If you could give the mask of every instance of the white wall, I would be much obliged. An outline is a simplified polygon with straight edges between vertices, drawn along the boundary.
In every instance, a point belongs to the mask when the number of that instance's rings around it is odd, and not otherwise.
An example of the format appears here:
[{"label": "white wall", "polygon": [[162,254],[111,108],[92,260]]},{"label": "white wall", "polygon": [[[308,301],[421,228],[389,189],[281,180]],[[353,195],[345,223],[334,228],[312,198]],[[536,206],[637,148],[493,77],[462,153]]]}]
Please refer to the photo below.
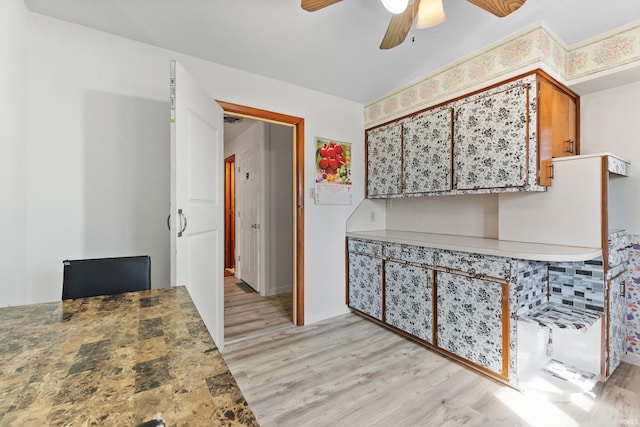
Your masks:
[{"label": "white wall", "polygon": [[601,223],[602,195],[602,157],[569,156],[553,159],[553,185],[544,192],[527,192],[505,193],[499,195],[499,240],[520,241],[547,244],[600,248],[602,243]]},{"label": "white wall", "polygon": [[243,121],[232,124],[225,124],[225,129],[242,126],[240,131],[234,131],[235,136],[231,136],[232,132],[230,132],[224,136],[225,142],[224,153],[224,157],[227,158],[232,155],[240,153],[248,149],[251,141],[264,141],[267,135],[266,122],[248,119],[243,119]]},{"label": "white wall", "polygon": [[2,0],[0,4],[0,93],[2,97],[0,104],[0,115],[2,122],[0,129],[0,224],[4,225],[0,247],[0,273],[3,277],[0,281],[0,306],[23,304],[26,300],[27,260],[27,206],[26,202],[27,182],[26,134],[27,40],[28,12],[23,0]]},{"label": "white wall", "polygon": [[406,231],[413,231],[490,238],[498,238],[498,194],[483,194],[481,195],[463,195],[405,198],[391,200],[391,207],[387,203],[386,220],[387,229]]},{"label": "white wall", "polygon": [[583,154],[603,152],[611,152],[632,162],[630,176],[622,178],[613,177],[610,181],[609,205],[610,209],[609,227],[625,229],[635,234],[640,234],[640,196],[640,132],[639,120],[640,116],[640,82],[634,83],[587,95],[581,96],[581,133],[581,150]]},{"label": "white wall", "polygon": [[[86,254],[87,224],[85,178],[88,135],[95,135],[96,112],[87,111],[87,97],[95,94],[139,101],[129,114],[146,117],[147,108],[167,101],[168,93],[169,59],[178,59],[215,99],[305,118],[305,188],[313,187],[314,171],[313,136],[320,135],[353,142],[354,207],[363,197],[363,138],[364,132],[363,105],[237,70],[35,14],[30,14],[28,120],[30,130],[28,134],[29,206],[28,220],[29,244],[28,295],[24,303],[59,299],[61,291],[61,259]],[[305,207],[305,316],[307,324],[344,311],[344,226],[353,206],[315,206],[308,196]],[[326,265],[332,265],[331,280],[326,279]],[[112,134],[118,136],[117,123],[113,123]],[[164,225],[167,211],[158,213]],[[158,189],[169,185],[158,181]],[[149,128],[158,125],[149,121]]]},{"label": "white wall", "polygon": [[153,288],[168,286],[169,276],[169,234],[166,224],[169,207],[169,160],[168,101],[153,86],[154,79],[145,68],[153,64],[143,53],[124,45],[113,45],[111,40],[93,32],[30,13],[28,57],[28,214],[28,257],[29,261],[27,303],[61,299],[62,261],[68,259],[138,255],[147,254],[151,256]]}]

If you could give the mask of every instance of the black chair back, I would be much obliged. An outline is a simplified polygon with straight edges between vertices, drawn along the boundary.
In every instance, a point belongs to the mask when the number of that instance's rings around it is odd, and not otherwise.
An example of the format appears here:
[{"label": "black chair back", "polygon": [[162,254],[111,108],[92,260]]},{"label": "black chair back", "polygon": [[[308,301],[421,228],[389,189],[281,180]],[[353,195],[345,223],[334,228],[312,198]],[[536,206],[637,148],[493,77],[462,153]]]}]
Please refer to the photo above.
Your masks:
[{"label": "black chair back", "polygon": [[62,300],[103,295],[111,295],[128,292],[151,289],[150,266],[150,256],[141,256],[72,260],[63,261],[64,266],[63,275],[63,285]]}]

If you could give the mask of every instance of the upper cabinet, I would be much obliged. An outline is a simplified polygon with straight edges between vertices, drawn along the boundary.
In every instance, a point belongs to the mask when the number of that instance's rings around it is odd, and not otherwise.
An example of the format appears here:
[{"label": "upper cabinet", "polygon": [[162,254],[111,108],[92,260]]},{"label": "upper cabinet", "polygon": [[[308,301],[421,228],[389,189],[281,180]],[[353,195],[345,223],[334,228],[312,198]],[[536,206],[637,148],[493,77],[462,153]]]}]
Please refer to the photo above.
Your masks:
[{"label": "upper cabinet", "polygon": [[576,155],[580,153],[579,140],[579,113],[579,98],[562,87],[542,77],[538,79],[539,113],[539,132],[541,169],[544,173],[541,177],[541,185],[551,185],[551,177],[548,171],[551,166],[550,159],[560,157]]},{"label": "upper cabinet", "polygon": [[511,192],[518,191],[543,191],[551,184],[552,172],[551,157],[579,154],[578,127],[579,98],[542,72],[537,71],[422,111],[367,131],[367,198]]},{"label": "upper cabinet", "polygon": [[455,112],[454,133],[454,176],[455,188],[460,190],[483,189],[496,189],[506,187],[523,187],[527,184],[528,124],[528,97],[529,85],[522,83],[459,104]]},{"label": "upper cabinet", "polygon": [[401,174],[402,166],[402,124],[395,122],[372,130],[367,133],[367,193],[369,197],[390,197],[402,194],[402,178]]},{"label": "upper cabinet", "polygon": [[403,184],[403,193],[408,194],[418,194],[451,190],[452,176],[452,108],[444,108],[426,111],[405,122],[403,126],[403,166],[402,170]]}]

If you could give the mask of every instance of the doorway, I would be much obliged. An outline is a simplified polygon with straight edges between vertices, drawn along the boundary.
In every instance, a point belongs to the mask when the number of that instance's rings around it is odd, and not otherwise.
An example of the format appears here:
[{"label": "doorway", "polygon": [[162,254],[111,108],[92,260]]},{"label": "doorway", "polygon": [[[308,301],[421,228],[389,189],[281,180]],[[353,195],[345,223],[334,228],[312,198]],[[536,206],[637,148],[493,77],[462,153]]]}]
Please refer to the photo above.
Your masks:
[{"label": "doorway", "polygon": [[304,119],[297,117],[239,105],[221,101],[217,101],[226,114],[251,119],[288,126],[292,128],[293,142],[292,146],[293,154],[292,158],[293,182],[293,196],[291,206],[293,213],[293,266],[292,321],[294,325],[304,325]]}]

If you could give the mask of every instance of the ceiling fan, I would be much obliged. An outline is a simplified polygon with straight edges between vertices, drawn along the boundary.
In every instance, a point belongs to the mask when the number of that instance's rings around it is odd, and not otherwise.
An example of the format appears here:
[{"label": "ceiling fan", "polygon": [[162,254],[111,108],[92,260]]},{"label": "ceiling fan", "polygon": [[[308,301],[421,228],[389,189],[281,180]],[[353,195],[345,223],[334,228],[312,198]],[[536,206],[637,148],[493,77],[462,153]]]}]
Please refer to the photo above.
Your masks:
[{"label": "ceiling fan", "polygon": [[[405,39],[411,28],[416,17],[418,18],[416,28],[425,28],[439,24],[445,20],[444,11],[442,5],[442,0],[382,0],[383,4],[393,15],[379,49],[390,49],[402,43]],[[520,8],[527,0],[467,0],[471,3],[498,17],[503,17],[508,15]],[[343,0],[302,0],[301,5],[302,9],[313,12],[342,1]]]}]

